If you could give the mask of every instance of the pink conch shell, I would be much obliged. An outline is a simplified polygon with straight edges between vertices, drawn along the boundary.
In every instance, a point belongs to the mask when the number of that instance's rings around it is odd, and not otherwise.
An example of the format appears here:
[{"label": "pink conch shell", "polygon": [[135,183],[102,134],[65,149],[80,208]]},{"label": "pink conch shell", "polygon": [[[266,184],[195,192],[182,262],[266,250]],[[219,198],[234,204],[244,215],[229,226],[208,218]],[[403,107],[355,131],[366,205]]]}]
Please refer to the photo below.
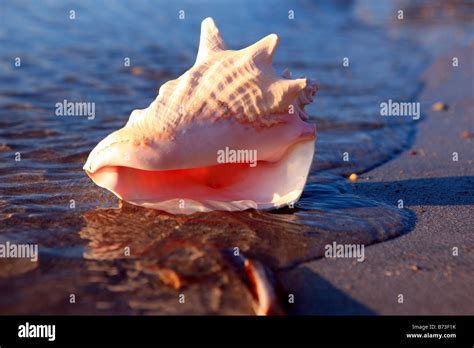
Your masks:
[{"label": "pink conch shell", "polygon": [[109,190],[122,199],[133,204],[179,214],[216,210],[272,209],[296,202],[302,193],[313,158],[316,133],[315,125],[308,123],[304,105],[310,103],[317,89],[315,82],[305,78],[293,79],[287,71],[282,78],[276,75],[272,67],[272,59],[279,39],[275,33],[242,50],[228,50],[213,20],[207,17],[202,23],[199,51],[194,66],[177,79],[163,84],[156,99],[146,109],[133,111],[126,125],[103,139],[90,154],[83,168],[96,184]]}]

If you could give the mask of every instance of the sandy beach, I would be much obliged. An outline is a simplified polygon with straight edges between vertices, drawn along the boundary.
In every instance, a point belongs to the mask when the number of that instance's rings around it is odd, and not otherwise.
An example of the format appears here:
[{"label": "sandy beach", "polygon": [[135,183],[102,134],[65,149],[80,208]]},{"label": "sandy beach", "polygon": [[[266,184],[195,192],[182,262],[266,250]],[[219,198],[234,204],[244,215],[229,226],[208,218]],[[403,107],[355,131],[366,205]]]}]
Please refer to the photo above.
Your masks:
[{"label": "sandy beach", "polygon": [[[0,30],[0,136],[0,315],[167,315],[344,314],[474,314],[474,299],[470,295],[474,285],[474,204],[473,47],[466,46],[474,37],[473,5],[468,1],[334,1],[260,2],[241,0],[233,7],[227,1],[183,2],[156,2],[123,0],[108,2],[85,0],[80,2],[2,1],[0,11],[5,14]],[[212,17],[228,47],[237,52],[276,32],[280,39],[271,65],[277,77],[288,67],[294,78],[308,77],[320,86],[312,104],[306,104],[309,125],[317,127],[316,152],[308,151],[308,167],[296,166],[295,179],[312,164],[300,199],[277,209],[199,212],[188,215],[141,207],[92,181],[83,167],[95,147],[110,134],[124,126],[136,110],[148,109],[159,95],[160,88],[184,75],[196,62],[203,19]],[[166,170],[190,169],[188,173],[199,173],[216,152],[203,145],[218,138],[228,163],[227,149],[255,150],[246,140],[261,138],[253,133],[236,133],[234,126],[228,126],[230,136],[216,136],[212,126],[206,134],[191,137],[184,158],[168,155]],[[207,191],[226,202],[229,192],[239,193],[237,175],[225,174],[230,191],[208,178],[200,181]],[[150,122],[130,134],[163,146],[160,123]],[[143,181],[141,194],[160,193],[158,177],[132,177],[140,171],[131,171],[130,193]],[[362,255],[331,259],[324,257],[327,245],[354,245]],[[194,98],[190,100],[189,126],[214,113],[193,105]],[[381,103],[415,105],[405,113],[383,113]],[[193,189],[179,184],[170,198],[192,199]],[[171,153],[151,146],[149,159]],[[10,252],[30,244],[35,254]],[[168,119],[159,112],[148,112],[151,121]],[[170,136],[170,148],[179,149],[184,142]],[[126,148],[115,151],[112,157],[128,159]],[[207,94],[220,85],[202,80]],[[263,191],[260,181],[249,180],[255,188],[247,192]],[[277,143],[267,148],[272,151],[280,146],[278,136],[266,138]],[[251,88],[252,95],[267,92],[268,87]],[[193,83],[189,91],[201,90],[201,83]],[[226,142],[235,137],[237,147]],[[279,186],[269,196],[278,197]],[[192,183],[193,175],[180,183]],[[218,109],[225,105],[218,97]],[[167,177],[174,181],[176,171]],[[455,56],[460,66],[452,65]]]},{"label": "sandy beach", "polygon": [[[399,200],[403,199],[404,209],[411,211],[411,228],[406,234],[386,242],[366,247],[364,263],[341,259],[321,259],[303,264],[291,270],[279,272],[279,276],[286,290],[295,295],[295,303],[290,310],[292,314],[347,315],[403,315],[465,315],[474,313],[474,299],[472,295],[474,284],[474,143],[472,136],[474,129],[474,109],[473,92],[474,62],[473,45],[469,47],[458,48],[436,60],[424,75],[425,86],[419,100],[423,111],[422,120],[418,126],[415,141],[407,151],[385,164],[360,176],[358,181],[352,185],[353,191],[360,195],[376,198],[390,204],[397,205]],[[432,111],[432,105],[440,101],[448,106],[446,110]],[[452,57],[459,57],[459,67],[452,67]],[[453,160],[453,152],[458,153],[458,161]],[[403,295],[403,304],[399,300],[399,295]]]}]

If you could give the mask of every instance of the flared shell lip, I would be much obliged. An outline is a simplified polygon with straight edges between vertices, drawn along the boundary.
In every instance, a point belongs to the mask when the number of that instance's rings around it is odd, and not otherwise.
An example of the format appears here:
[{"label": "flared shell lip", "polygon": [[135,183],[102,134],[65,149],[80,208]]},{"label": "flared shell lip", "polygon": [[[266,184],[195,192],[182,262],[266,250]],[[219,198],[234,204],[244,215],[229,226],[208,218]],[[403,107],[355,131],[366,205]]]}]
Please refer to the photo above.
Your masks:
[{"label": "flared shell lip", "polygon": [[[84,165],[82,169],[85,171],[88,176],[92,179],[91,175],[103,168],[117,166],[126,167],[134,169],[138,169],[154,171],[159,171],[181,169],[186,169],[199,168],[203,166],[207,166],[210,164],[203,164],[202,166],[198,166],[175,168],[162,169],[160,168],[148,168],[136,166],[126,165],[123,163],[111,163],[104,165],[99,165],[92,169],[94,160],[98,160],[99,155],[94,154],[94,150],[90,154]],[[304,122],[312,126],[312,131],[302,134],[297,141],[288,146],[288,148],[295,145],[295,144],[311,140],[315,141],[317,137],[317,131],[316,124],[307,122],[302,120]]]},{"label": "flared shell lip", "polygon": [[[142,199],[138,198],[125,198],[116,190],[96,182],[97,185],[110,191],[120,199],[125,201],[131,204],[147,208],[160,210],[173,215],[187,215],[197,213],[204,213],[212,211],[239,211],[251,209],[263,210],[264,211],[282,208],[288,206],[289,202],[297,202],[300,198],[303,191],[302,187],[294,190],[280,197],[280,202],[261,201],[250,199],[231,200],[209,199],[200,199],[198,200],[194,197],[186,197],[186,193],[179,198],[171,198],[160,201],[154,201],[146,198]],[[304,144],[311,144],[313,154],[310,159],[308,158],[309,163],[312,162],[315,152],[316,142],[309,138],[293,144],[288,150],[290,154],[293,148],[297,148],[299,145],[304,146]],[[304,169],[300,176],[304,177],[305,183],[309,174],[310,164]],[[186,209],[177,208],[183,200],[186,202]],[[87,175],[94,181],[92,173],[86,170]],[[313,138],[317,138],[315,133]]]}]

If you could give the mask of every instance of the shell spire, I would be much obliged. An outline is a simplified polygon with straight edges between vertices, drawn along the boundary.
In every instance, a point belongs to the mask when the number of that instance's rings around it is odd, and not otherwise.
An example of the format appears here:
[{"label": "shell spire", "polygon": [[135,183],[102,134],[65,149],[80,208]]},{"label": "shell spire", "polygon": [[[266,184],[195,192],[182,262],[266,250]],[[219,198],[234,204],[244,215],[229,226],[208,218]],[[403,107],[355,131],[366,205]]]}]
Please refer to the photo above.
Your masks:
[{"label": "shell spire", "polygon": [[[285,76],[278,76],[271,65],[280,38],[275,34],[270,34],[251,45],[239,50],[228,50],[212,17],[202,21],[199,48],[195,65],[177,79],[166,83],[160,88],[157,100],[159,117],[157,129],[160,129],[160,134],[168,134],[168,130],[175,129],[177,125],[189,123],[194,119],[198,119],[202,121],[206,118],[217,119],[229,117],[241,123],[251,123],[255,126],[268,126],[281,121],[277,115],[288,113],[291,105],[295,105],[301,94],[306,94],[305,90],[312,87],[306,78],[292,79]],[[300,114],[305,118],[303,110]]]},{"label": "shell spire", "polygon": [[224,41],[221,36],[220,32],[212,18],[209,17],[202,21],[201,27],[201,31],[199,47],[197,56],[196,63],[200,63],[206,61],[209,56],[213,53],[228,49]]}]

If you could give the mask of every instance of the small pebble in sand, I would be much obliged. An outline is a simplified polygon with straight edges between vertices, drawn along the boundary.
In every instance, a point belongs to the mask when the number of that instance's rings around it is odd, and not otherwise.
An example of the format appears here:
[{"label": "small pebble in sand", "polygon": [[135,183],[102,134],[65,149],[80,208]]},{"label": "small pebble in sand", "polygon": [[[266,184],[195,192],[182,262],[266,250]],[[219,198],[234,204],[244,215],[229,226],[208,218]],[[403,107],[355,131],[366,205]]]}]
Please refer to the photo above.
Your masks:
[{"label": "small pebble in sand", "polygon": [[411,266],[410,264],[408,268],[414,272],[416,272],[420,270],[420,269],[416,264],[412,264]]},{"label": "small pebble in sand", "polygon": [[11,147],[10,147],[6,144],[0,144],[0,152],[2,152],[11,151]]},{"label": "small pebble in sand", "polygon": [[359,176],[355,173],[353,173],[349,176],[349,180],[353,182],[357,181],[358,177]]},{"label": "small pebble in sand", "polygon": [[173,270],[169,269],[159,269],[157,273],[160,280],[165,284],[174,288],[175,289],[180,289],[183,285],[183,283],[181,279],[177,273]]},{"label": "small pebble in sand", "polygon": [[463,131],[461,135],[462,135],[462,138],[467,139],[469,139],[471,137],[471,133],[468,131]]},{"label": "small pebble in sand", "polygon": [[130,72],[134,75],[140,75],[144,73],[144,68],[142,67],[132,67],[130,70]]},{"label": "small pebble in sand", "polygon": [[446,104],[442,102],[437,102],[432,105],[432,110],[435,111],[442,111],[447,110],[448,107],[447,104]]},{"label": "small pebble in sand", "polygon": [[417,154],[417,151],[415,150],[410,150],[409,153],[409,155],[414,156],[418,155]]}]

